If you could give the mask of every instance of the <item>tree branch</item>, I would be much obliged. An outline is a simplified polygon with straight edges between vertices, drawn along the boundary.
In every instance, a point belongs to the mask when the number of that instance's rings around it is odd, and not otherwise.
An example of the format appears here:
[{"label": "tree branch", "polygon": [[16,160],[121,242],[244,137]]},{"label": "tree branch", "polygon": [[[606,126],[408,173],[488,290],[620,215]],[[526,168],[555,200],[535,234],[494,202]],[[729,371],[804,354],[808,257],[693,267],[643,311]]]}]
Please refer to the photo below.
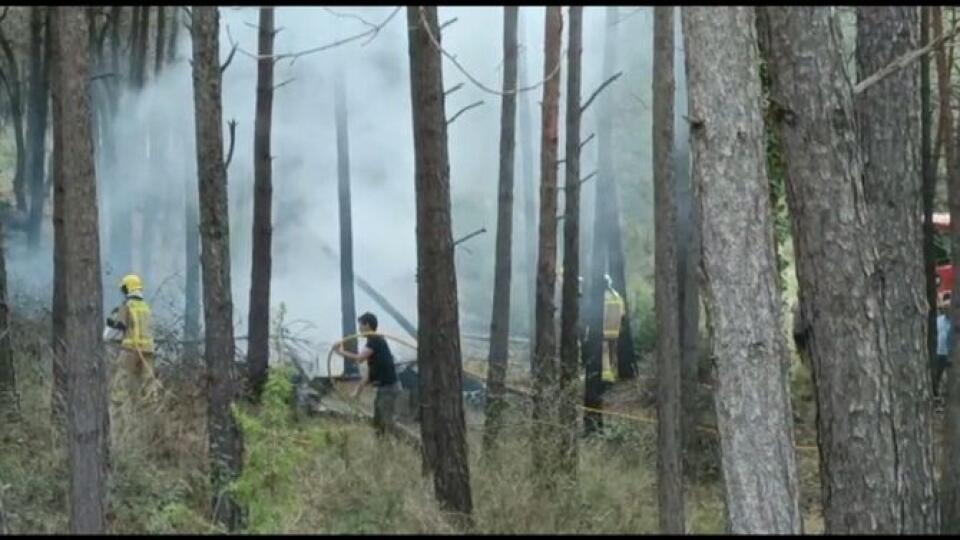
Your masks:
[{"label": "tree branch", "polygon": [[228,153],[224,166],[225,171],[228,168],[232,160],[233,155],[235,147],[235,133],[237,122],[236,120],[231,120],[228,122],[230,137],[230,141]]},{"label": "tree branch", "polygon": [[292,78],[286,80],[274,86],[273,89],[274,91],[287,85],[295,80],[296,79],[292,77]]},{"label": "tree branch", "polygon": [[[383,21],[367,31],[317,47],[294,53],[285,53],[270,55],[261,55],[252,53],[240,47],[239,51],[244,55],[255,60],[266,59],[272,59],[276,61],[283,59],[290,59],[290,66],[301,57],[333,48],[347,43],[365,38],[370,38],[362,44],[365,45],[371,41],[396,15],[400,11],[401,7],[397,7]],[[229,27],[227,27],[228,38],[231,43],[235,43],[229,31]]]},{"label": "tree branch", "polygon": [[460,115],[471,109],[481,105],[485,102],[481,100],[468,105],[461,109],[451,118],[446,122],[448,126],[454,122]]},{"label": "tree branch", "polygon": [[854,95],[858,95],[888,76],[910,64],[960,33],[960,27],[955,27],[949,32],[939,37],[923,47],[907,53],[901,56],[889,64],[873,74],[865,78],[856,84],[853,89]]},{"label": "tree branch", "polygon": [[488,231],[483,227],[473,232],[468,234],[453,242],[453,246],[456,246],[473,238]]},{"label": "tree branch", "polygon": [[444,50],[432,32],[426,20],[423,6],[419,6],[420,25],[425,31],[432,44],[441,54],[452,62],[456,68],[470,80],[475,85],[482,90],[493,95],[504,96],[537,89],[542,86],[558,74],[562,63],[563,54],[549,76],[535,84],[524,87],[518,87],[511,90],[499,91],[485,85],[470,74],[456,59],[456,57]]},{"label": "tree branch", "polygon": [[447,27],[458,21],[458,17],[455,17],[445,22],[439,26],[439,30],[442,31]]},{"label": "tree branch", "polygon": [[579,187],[597,175],[597,171],[595,170],[585,177],[582,178],[578,181],[568,186],[566,184],[563,188],[565,192],[575,187]]},{"label": "tree branch", "polygon": [[588,137],[588,138],[583,141],[579,144],[578,148],[582,150],[582,148],[592,140],[595,138],[595,133],[591,133]]},{"label": "tree branch", "polygon": [[623,72],[621,71],[615,74],[602,83],[592,94],[589,98],[580,108],[580,113],[582,116],[583,113],[600,93],[608,86],[611,84],[621,76]]},{"label": "tree branch", "polygon": [[90,77],[88,80],[91,82],[98,80],[115,76],[115,73],[111,72],[107,72],[107,73],[98,74]]},{"label": "tree branch", "polygon": [[460,89],[465,85],[461,82],[449,89],[444,92],[444,97],[448,96],[456,91]]},{"label": "tree branch", "polygon": [[234,44],[224,64],[220,68],[220,73],[223,74],[228,67],[232,61],[237,51],[238,45]]}]

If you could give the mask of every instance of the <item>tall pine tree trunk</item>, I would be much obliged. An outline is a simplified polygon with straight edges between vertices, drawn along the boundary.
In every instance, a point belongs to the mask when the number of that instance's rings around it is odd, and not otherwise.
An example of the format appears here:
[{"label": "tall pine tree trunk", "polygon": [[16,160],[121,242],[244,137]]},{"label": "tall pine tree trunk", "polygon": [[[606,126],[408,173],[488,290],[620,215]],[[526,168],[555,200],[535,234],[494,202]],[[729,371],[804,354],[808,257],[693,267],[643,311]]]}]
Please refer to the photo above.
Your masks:
[{"label": "tall pine tree trunk", "polygon": [[503,39],[504,61],[503,91],[500,124],[500,149],[497,228],[494,289],[488,362],[487,399],[484,438],[484,450],[490,450],[495,442],[502,425],[509,346],[511,273],[512,262],[511,258],[515,156],[516,113],[518,62],[518,6],[505,6],[503,10],[504,18],[504,35]]},{"label": "tall pine tree trunk", "polygon": [[[585,371],[585,383],[584,406],[594,409],[602,409],[602,373],[604,296],[606,288],[605,272],[608,261],[610,230],[617,201],[610,194],[615,182],[613,171],[612,148],[612,97],[609,93],[598,98],[598,125],[597,129],[598,165],[591,258],[583,311],[587,328],[582,350],[583,363]],[[603,63],[602,72],[604,79],[611,77],[616,65],[616,50],[618,7],[609,5],[605,10]],[[586,411],[584,415],[584,425],[586,433],[593,433],[603,428],[603,416],[599,413]]]},{"label": "tall pine tree trunk", "polygon": [[[924,272],[928,305],[927,322],[927,355],[932,377],[937,353],[937,332],[936,327],[937,307],[936,260],[934,239],[935,231],[932,220],[934,207],[939,151],[931,151],[932,117],[929,55],[924,55],[920,61],[920,84],[921,164],[923,211],[923,228]],[[953,123],[951,105],[952,100],[949,83],[951,71],[944,46],[936,51],[940,118],[938,123],[937,148],[944,148],[948,174],[950,177],[956,162],[953,156],[956,150],[952,142]],[[931,16],[940,25],[933,30],[942,36],[942,13],[939,7],[921,6],[920,45],[928,45],[931,26]]]},{"label": "tall pine tree trunk", "polygon": [[30,191],[29,201],[28,244],[33,250],[38,246],[43,223],[42,216],[47,193],[44,172],[49,91],[48,74],[49,37],[50,29],[45,25],[46,9],[40,6],[35,5],[30,7],[30,50],[27,122],[27,155],[25,172],[27,185]]},{"label": "tall pine tree trunk", "polygon": [[[524,233],[522,237],[522,250],[524,262],[528,319],[528,338],[531,373],[534,365],[534,351],[536,320],[537,231],[537,208],[532,125],[530,101],[530,93],[524,93],[518,97],[518,121],[523,193]],[[526,86],[528,82],[526,74],[526,68],[529,56],[529,44],[525,44],[524,54],[518,56],[518,78],[520,86]]]},{"label": "tall pine tree trunk", "polygon": [[655,217],[655,303],[657,336],[658,422],[658,486],[660,531],[664,534],[682,534],[684,530],[684,510],[681,411],[681,363],[677,258],[676,209],[672,158],[674,142],[674,100],[675,92],[674,69],[674,6],[656,6],[654,11],[653,106],[654,203]]},{"label": "tall pine tree trunk", "polygon": [[192,10],[193,56],[193,74],[200,209],[200,219],[205,339],[205,356],[208,384],[208,422],[210,469],[214,493],[215,520],[232,532],[241,526],[241,509],[224,490],[230,482],[237,478],[242,468],[243,445],[240,431],[230,408],[238,397],[240,387],[236,371],[230,272],[229,239],[226,168],[224,163],[221,94],[221,68],[219,62],[219,15],[216,6],[194,6]]},{"label": "tall pine tree trunk", "polygon": [[[544,84],[541,119],[540,188],[539,250],[536,295],[536,337],[534,347],[533,455],[535,474],[539,479],[548,482],[556,465],[557,431],[553,424],[557,419],[557,353],[554,298],[556,289],[557,229],[557,206],[558,128],[560,73],[558,68],[557,73]],[[562,15],[560,6],[546,6],[544,78],[548,78],[560,61],[562,33]]]},{"label": "tall pine tree trunk", "polygon": [[[155,54],[155,64],[154,71],[158,77],[164,64],[165,54],[165,48],[166,34],[165,30],[166,22],[165,6],[159,5],[157,8],[157,13],[156,36],[155,41],[156,45]],[[176,11],[176,5],[171,8]]]},{"label": "tall pine tree trunk", "polygon": [[[893,435],[896,454],[896,497],[901,521],[897,532],[914,534],[939,532],[934,487],[930,387],[926,348],[926,316],[922,224],[922,180],[919,149],[916,144],[920,137],[918,65],[914,63],[885,78],[857,97],[856,104],[863,164],[864,190],[879,253],[877,290],[887,342],[882,350],[884,375],[891,377],[889,384],[893,406]],[[857,71],[865,76],[878,71],[901,56],[918,47],[918,8],[914,6],[888,7],[873,6],[857,8]]]},{"label": "tall pine tree trunk", "polygon": [[0,221],[0,423],[15,420],[19,415],[19,396],[17,392],[16,374],[13,356],[10,320],[10,302],[7,284],[6,257],[3,225]]},{"label": "tall pine tree trunk", "polygon": [[583,6],[569,6],[569,12],[565,148],[565,189],[563,273],[570,278],[563,280],[562,293],[559,381],[559,403],[560,471],[573,476],[577,469],[577,454],[578,422],[575,390],[578,382],[579,334],[578,329],[579,315],[580,237],[580,137],[581,111],[580,104]]},{"label": "tall pine tree trunk", "polygon": [[106,365],[100,332],[102,321],[102,289],[100,269],[96,189],[88,87],[90,73],[84,7],[56,7],[52,20],[55,39],[54,86],[54,121],[61,131],[56,143],[61,162],[56,172],[59,177],[55,194],[62,209],[60,217],[70,227],[65,227],[58,260],[63,278],[63,333],[56,352],[67,372],[67,430],[70,477],[70,533],[75,534],[105,533],[109,432]]},{"label": "tall pine tree trunk", "polygon": [[250,389],[255,398],[259,399],[267,379],[269,352],[271,255],[272,235],[272,175],[271,140],[274,68],[273,50],[274,46],[274,7],[261,7],[259,19],[257,89],[254,146],[254,205],[252,237],[253,241],[248,335],[249,339],[248,364]]},{"label": "tall pine tree trunk", "polygon": [[[345,93],[345,74],[341,68],[337,73],[335,80],[334,98],[337,150],[340,249],[340,280],[342,327],[342,336],[349,336],[357,333],[356,321],[355,284],[353,253],[352,211],[348,112]],[[352,360],[344,359],[345,374],[354,375],[360,371]],[[357,340],[351,340],[344,345],[352,352],[357,352]]]},{"label": "tall pine tree trunk", "polygon": [[836,20],[829,7],[764,7],[764,32],[769,33],[772,98],[779,106],[778,123],[786,159],[787,195],[793,226],[801,316],[809,325],[808,346],[817,401],[821,478],[826,533],[903,533],[898,477],[898,431],[894,429],[896,404],[890,388],[896,377],[886,352],[887,332],[883,322],[883,305],[880,297],[884,284],[865,193],[851,83],[845,74]]},{"label": "tall pine tree trunk", "polygon": [[685,472],[689,474],[697,471],[692,462],[697,445],[696,425],[699,406],[698,362],[700,299],[698,278],[700,250],[700,237],[698,229],[699,215],[690,168],[689,131],[685,57],[681,19],[677,17],[675,21],[674,51],[675,95],[674,122],[675,131],[672,159],[676,217],[675,240],[677,255],[680,357],[681,369],[682,434]]},{"label": "tall pine tree trunk", "polygon": [[754,8],[750,7],[683,7],[683,17],[692,138],[694,180],[702,215],[702,247],[706,305],[713,336],[712,344],[717,374],[716,400],[728,521],[733,534],[796,534],[802,532],[793,441],[793,423],[788,382],[789,354],[783,333],[769,198]]},{"label": "tall pine tree trunk", "polygon": [[462,371],[459,329],[457,291],[450,206],[450,185],[441,55],[431,38],[441,40],[436,7],[407,6],[411,76],[411,96],[415,151],[415,174],[417,225],[419,365],[423,415],[421,429],[425,460],[433,477],[436,497],[442,509],[468,521],[472,510],[467,441],[462,396]]}]

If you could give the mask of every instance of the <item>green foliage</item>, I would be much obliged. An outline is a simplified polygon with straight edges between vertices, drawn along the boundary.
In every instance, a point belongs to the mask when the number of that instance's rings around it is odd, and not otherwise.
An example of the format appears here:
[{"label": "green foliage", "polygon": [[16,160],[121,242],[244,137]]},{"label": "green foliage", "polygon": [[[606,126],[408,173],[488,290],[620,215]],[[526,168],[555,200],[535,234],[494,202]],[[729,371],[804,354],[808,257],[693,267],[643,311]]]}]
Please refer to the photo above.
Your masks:
[{"label": "green foliage", "polygon": [[785,293],[784,274],[789,265],[784,253],[785,244],[789,241],[790,233],[790,227],[789,216],[786,199],[786,163],[782,151],[782,144],[779,132],[779,116],[780,112],[776,105],[770,98],[770,91],[771,83],[766,62],[761,62],[760,73],[764,102],[766,106],[764,113],[765,145],[766,149],[767,171],[769,181],[771,214],[773,219],[776,261],[779,278],[778,283],[781,293]]},{"label": "green foliage", "polygon": [[240,477],[229,488],[236,500],[248,509],[247,530],[251,533],[282,532],[287,524],[295,517],[299,504],[299,494],[295,480],[300,465],[309,454],[308,449],[324,442],[323,433],[317,432],[305,439],[300,438],[294,423],[289,404],[295,390],[290,380],[292,370],[288,364],[272,368],[269,374],[259,411],[255,414],[248,413],[238,406],[234,406],[234,413],[243,432],[245,444],[246,460]]},{"label": "green foliage", "polygon": [[652,289],[647,283],[641,282],[635,290],[630,303],[631,316],[634,323],[634,336],[637,353],[641,356],[654,353],[656,346],[656,322],[654,306],[654,297]]}]

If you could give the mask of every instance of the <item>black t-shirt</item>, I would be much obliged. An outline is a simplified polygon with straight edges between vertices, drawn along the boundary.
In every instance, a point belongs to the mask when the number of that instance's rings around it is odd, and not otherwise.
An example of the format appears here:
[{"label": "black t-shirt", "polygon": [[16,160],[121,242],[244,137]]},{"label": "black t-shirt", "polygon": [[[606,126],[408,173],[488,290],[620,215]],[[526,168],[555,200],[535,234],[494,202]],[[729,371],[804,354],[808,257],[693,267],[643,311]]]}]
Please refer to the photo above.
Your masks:
[{"label": "black t-shirt", "polygon": [[386,341],[381,335],[369,335],[366,341],[366,347],[373,351],[368,360],[369,364],[369,379],[372,384],[376,386],[382,386],[391,385],[397,382],[397,377],[394,364],[394,359]]}]

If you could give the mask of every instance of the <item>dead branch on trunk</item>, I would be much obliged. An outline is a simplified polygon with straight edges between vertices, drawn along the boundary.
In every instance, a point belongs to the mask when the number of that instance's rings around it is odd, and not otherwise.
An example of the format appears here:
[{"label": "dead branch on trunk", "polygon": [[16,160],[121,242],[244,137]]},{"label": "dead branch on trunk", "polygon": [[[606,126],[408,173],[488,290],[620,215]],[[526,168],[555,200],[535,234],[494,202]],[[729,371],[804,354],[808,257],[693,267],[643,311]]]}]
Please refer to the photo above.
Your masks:
[{"label": "dead branch on trunk", "polygon": [[586,102],[581,106],[580,111],[581,115],[585,111],[594,100],[605,88],[611,84],[621,76],[623,72],[621,71],[615,74],[602,83],[592,94]]},{"label": "dead branch on trunk", "polygon": [[232,159],[235,147],[235,132],[237,124],[237,121],[234,119],[228,122],[230,138],[229,150],[228,151],[224,166],[225,169],[228,169]]},{"label": "dead branch on trunk", "polygon": [[595,133],[591,133],[586,139],[579,144],[579,147],[582,151],[582,148],[592,140],[595,138]]},{"label": "dead branch on trunk", "polygon": [[238,48],[238,44],[234,44],[231,49],[225,62],[220,68],[221,74],[224,73],[232,61],[235,55]]},{"label": "dead branch on trunk", "polygon": [[960,31],[960,27],[955,26],[951,31],[939,37],[923,47],[907,53],[892,62],[877,72],[862,80],[853,87],[854,95],[859,95],[869,88],[883,79],[901,69],[906,67],[942,44],[954,38]]},{"label": "dead branch on trunk", "polygon": [[290,83],[291,83],[296,80],[296,79],[292,77],[292,78],[286,80],[278,84],[273,87],[273,91],[283,87]]},{"label": "dead branch on trunk", "polygon": [[519,87],[512,90],[503,91],[499,91],[485,85],[469,73],[457,60],[455,56],[444,50],[430,28],[425,19],[423,6],[419,6],[419,15],[420,23],[433,46],[445,57],[450,60],[453,65],[475,85],[482,90],[493,95],[504,96],[537,89],[553,78],[559,73],[562,60],[557,63],[548,77],[532,85],[524,87]]},{"label": "dead branch on trunk", "polygon": [[461,82],[449,89],[444,92],[444,97],[448,96],[456,91],[460,89],[465,85]]},{"label": "dead branch on trunk", "polygon": [[442,31],[447,27],[458,21],[458,17],[454,17],[454,18],[449,20],[445,22],[439,26],[439,30]]},{"label": "dead branch on trunk", "polygon": [[469,110],[477,107],[485,103],[481,100],[468,105],[461,109],[452,117],[446,122],[448,126],[454,122],[459,116]]},{"label": "dead branch on trunk", "polygon": [[466,235],[463,237],[453,242],[453,246],[455,247],[460,244],[469,240],[474,237],[487,232],[486,228],[484,227]]}]

